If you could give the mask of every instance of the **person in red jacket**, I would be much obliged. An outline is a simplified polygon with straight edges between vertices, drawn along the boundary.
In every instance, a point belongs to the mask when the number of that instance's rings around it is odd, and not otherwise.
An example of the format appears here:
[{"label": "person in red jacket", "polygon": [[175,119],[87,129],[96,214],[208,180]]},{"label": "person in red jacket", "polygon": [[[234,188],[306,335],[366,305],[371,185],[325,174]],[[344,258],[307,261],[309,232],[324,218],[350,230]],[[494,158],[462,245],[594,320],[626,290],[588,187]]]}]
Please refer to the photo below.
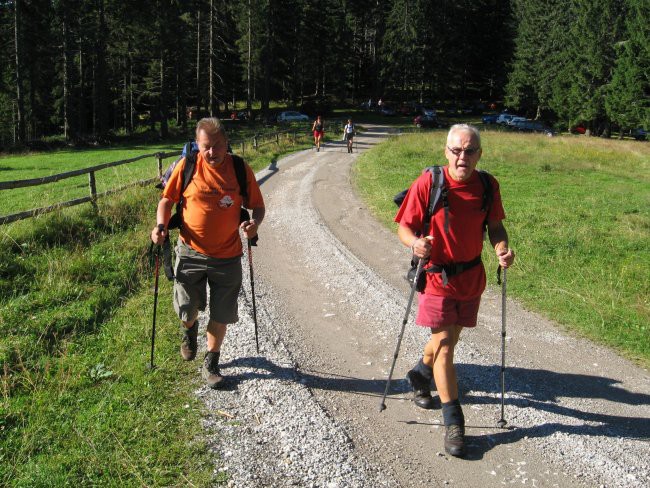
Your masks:
[{"label": "person in red jacket", "polygon": [[314,138],[314,144],[319,152],[320,147],[324,134],[324,124],[321,116],[318,115],[312,126],[312,130]]},{"label": "person in red jacket", "polygon": [[[255,237],[265,214],[264,200],[252,169],[245,163],[248,201],[243,203],[232,157],[228,152],[228,140],[222,123],[217,118],[203,118],[196,125],[196,140],[198,151],[194,173],[191,182],[183,192],[182,223],[178,244],[175,272],[173,306],[182,323],[183,337],[180,349],[183,360],[193,360],[197,354],[198,312],[207,306],[207,286],[210,287],[209,308],[210,316],[207,326],[207,352],[204,359],[202,374],[209,388],[220,388],[224,379],[219,368],[219,357],[228,324],[238,322],[237,301],[242,280],[241,257],[243,252],[239,229],[249,239]],[[185,162],[184,158],[175,167],[165,187],[157,209],[157,224],[150,233],[154,244],[163,244],[173,205],[180,200],[182,189],[181,181]],[[252,208],[252,219],[240,223],[240,207]]]},{"label": "person in red jacket", "polygon": [[426,171],[412,184],[395,218],[399,225],[398,235],[402,243],[411,249],[416,258],[424,259],[423,269],[428,269],[424,291],[418,294],[417,325],[431,329],[431,336],[417,365],[407,373],[407,378],[414,389],[414,403],[421,408],[433,408],[434,402],[431,393],[431,379],[435,382],[442,406],[443,419],[446,427],[445,450],[451,455],[460,457],[465,455],[464,418],[459,398],[453,352],[463,328],[476,326],[481,295],[486,285],[485,269],[480,259],[483,243],[483,226],[487,216],[487,228],[490,242],[494,249],[500,266],[505,268],[513,265],[515,254],[509,247],[507,232],[502,222],[505,217],[498,182],[491,175],[492,199],[487,214],[482,208],[485,188],[476,169],[482,154],[480,134],[475,127],[459,123],[450,128],[444,153],[448,163],[443,169],[447,191],[448,213],[438,204],[429,223],[429,235],[421,235],[432,181],[431,174]]}]

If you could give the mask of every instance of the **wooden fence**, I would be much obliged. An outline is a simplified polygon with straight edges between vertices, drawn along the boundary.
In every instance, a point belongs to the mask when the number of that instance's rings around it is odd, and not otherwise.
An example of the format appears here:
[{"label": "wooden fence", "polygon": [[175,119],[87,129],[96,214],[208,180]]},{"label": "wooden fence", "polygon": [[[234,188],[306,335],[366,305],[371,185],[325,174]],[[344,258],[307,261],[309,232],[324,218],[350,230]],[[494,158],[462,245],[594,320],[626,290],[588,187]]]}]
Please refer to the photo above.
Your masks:
[{"label": "wooden fence", "polygon": [[[29,210],[0,217],[0,225],[6,224],[54,211],[62,208],[74,206],[90,202],[94,209],[97,210],[97,199],[112,194],[119,192],[134,186],[144,186],[159,181],[163,171],[163,160],[167,158],[180,155],[181,151],[161,152],[142,155],[134,158],[118,161],[105,163],[90,167],[39,178],[12,181],[0,182],[0,191],[42,185],[52,183],[69,178],[88,174],[88,186],[89,192],[88,196],[67,201],[44,207]],[[152,158],[156,160],[158,177],[138,181],[99,193],[96,188],[96,173],[104,169],[132,163],[146,158]],[[266,134],[257,134],[249,139],[230,142],[232,150],[238,149],[243,157],[247,146],[255,151],[264,145],[274,143],[279,145],[281,137],[288,138],[294,143],[299,139],[309,134],[290,129]],[[335,121],[331,124],[332,128],[339,126],[341,122]]]}]

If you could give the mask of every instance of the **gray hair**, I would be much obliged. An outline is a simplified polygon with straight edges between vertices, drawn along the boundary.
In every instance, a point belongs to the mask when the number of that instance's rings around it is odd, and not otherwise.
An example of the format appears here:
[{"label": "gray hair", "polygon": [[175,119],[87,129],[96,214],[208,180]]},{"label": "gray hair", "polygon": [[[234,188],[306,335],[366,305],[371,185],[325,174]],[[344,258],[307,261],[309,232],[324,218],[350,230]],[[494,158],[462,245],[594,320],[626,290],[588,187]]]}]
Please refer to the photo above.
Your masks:
[{"label": "gray hair", "polygon": [[481,146],[481,139],[479,131],[477,127],[467,124],[456,124],[451,127],[448,133],[447,140],[447,145],[450,145],[452,135],[456,132],[463,131],[470,132],[478,144],[479,149]]},{"label": "gray hair", "polygon": [[209,135],[215,135],[221,133],[226,138],[226,133],[225,128],[222,123],[218,118],[214,117],[210,117],[204,118],[198,121],[196,128],[196,136],[198,137],[199,133],[202,129],[204,131]]}]

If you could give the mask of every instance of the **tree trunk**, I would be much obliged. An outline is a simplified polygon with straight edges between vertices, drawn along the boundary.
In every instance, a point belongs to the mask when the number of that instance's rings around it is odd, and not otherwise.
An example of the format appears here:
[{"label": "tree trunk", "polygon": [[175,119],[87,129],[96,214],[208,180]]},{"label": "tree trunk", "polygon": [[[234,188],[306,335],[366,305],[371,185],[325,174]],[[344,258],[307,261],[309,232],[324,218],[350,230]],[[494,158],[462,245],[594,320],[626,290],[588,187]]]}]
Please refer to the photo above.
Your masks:
[{"label": "tree trunk", "polygon": [[62,75],[63,79],[63,121],[64,137],[66,142],[76,138],[75,131],[71,125],[72,113],[73,112],[71,100],[72,90],[72,84],[71,77],[73,70],[72,61],[70,55],[70,37],[69,24],[70,14],[67,2],[61,2],[62,38],[63,71]]},{"label": "tree trunk", "polygon": [[196,67],[195,90],[196,104],[197,112],[200,111],[201,106],[200,85],[200,56],[201,36],[201,32],[200,25],[201,27],[200,14],[200,6],[197,10],[197,32],[196,55]]},{"label": "tree trunk", "polygon": [[266,49],[263,66],[264,72],[264,78],[262,88],[261,109],[264,114],[267,114],[269,109],[270,95],[270,83],[272,66],[274,61],[274,46],[275,40],[274,36],[273,13],[273,0],[269,0],[267,18],[267,32]]},{"label": "tree trunk", "polygon": [[77,103],[78,131],[81,136],[87,134],[86,111],[86,107],[84,97],[84,87],[85,79],[84,72],[82,43],[79,41],[79,85]]},{"label": "tree trunk", "polygon": [[124,62],[123,71],[122,76],[123,74],[122,103],[122,125],[125,131],[127,131],[128,125],[128,91],[129,91],[127,70],[128,66],[128,62],[125,58]]},{"label": "tree trunk", "polygon": [[133,91],[133,63],[132,54],[133,53],[129,52],[129,127],[129,133],[132,133],[134,130],[134,114]]},{"label": "tree trunk", "polygon": [[17,139],[19,143],[24,143],[26,138],[25,127],[25,119],[23,93],[22,66],[22,34],[20,26],[20,12],[19,8],[21,4],[21,0],[15,0],[14,9],[14,23],[15,63],[16,97],[16,127]]},{"label": "tree trunk", "polygon": [[214,6],[213,4],[214,0],[210,0],[209,23],[209,71],[208,75],[209,81],[209,112],[211,117],[216,116],[215,105],[214,80],[214,68],[213,64],[214,56]]},{"label": "tree trunk", "polygon": [[252,56],[252,48],[251,15],[251,0],[248,0],[248,45],[247,68],[247,103],[246,107],[250,121],[252,117],[252,82],[251,78],[252,72],[252,66],[251,62]]},{"label": "tree trunk", "polygon": [[165,62],[161,51],[160,66],[160,90],[158,108],[160,125],[160,129],[159,134],[162,140],[168,138],[167,108],[166,86],[164,72],[165,66]]},{"label": "tree trunk", "polygon": [[107,109],[108,105],[107,95],[106,56],[106,38],[107,30],[105,18],[104,0],[98,0],[96,44],[95,50],[94,91],[95,135],[101,138],[107,137],[108,129],[108,113]]}]

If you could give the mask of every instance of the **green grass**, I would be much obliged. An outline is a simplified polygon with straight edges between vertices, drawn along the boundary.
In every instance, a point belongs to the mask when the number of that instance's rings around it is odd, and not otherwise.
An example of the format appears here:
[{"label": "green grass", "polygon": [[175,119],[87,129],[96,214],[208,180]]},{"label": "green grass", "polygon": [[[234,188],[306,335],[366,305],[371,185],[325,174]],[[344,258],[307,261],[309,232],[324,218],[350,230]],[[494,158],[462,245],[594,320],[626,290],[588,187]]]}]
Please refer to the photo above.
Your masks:
[{"label": "green grass", "polygon": [[[0,227],[0,363],[2,367],[2,407],[0,411],[0,486],[204,486],[225,481],[223,474],[213,479],[213,460],[201,438],[201,407],[193,392],[197,385],[196,365],[178,360],[178,322],[171,307],[171,287],[161,270],[156,343],[158,370],[148,372],[153,295],[153,270],[146,253],[159,192],[151,187],[131,190],[99,200],[99,214],[94,214],[89,204]],[[151,152],[177,150],[181,142],[162,145],[32,154],[0,160],[12,179],[31,178]],[[311,135],[297,127],[300,136],[297,140],[281,137],[279,143],[262,144],[258,151],[247,150],[244,156],[257,171],[285,153],[312,146]],[[127,166],[119,167],[115,174],[124,183],[150,176],[157,166],[149,160],[149,166],[121,173]],[[31,206],[42,197],[43,187],[24,188],[24,201]]]},{"label": "green grass", "polygon": [[148,372],[153,294],[153,272],[145,252],[158,192],[138,189],[100,202],[99,216],[82,207],[1,228],[0,247],[0,362],[3,366],[0,426],[0,485],[13,487],[40,486],[207,486],[211,481],[213,465],[206,448],[199,439],[201,432],[201,406],[192,391],[196,388],[196,365],[178,360],[178,325],[171,306],[169,282],[161,278],[156,343],[158,369]]},{"label": "green grass", "polygon": [[[16,155],[0,156],[0,181],[7,181],[37,178],[93,166],[104,163],[128,159],[146,154],[180,151],[186,138],[179,138],[165,143],[145,144],[139,143],[125,144],[118,147],[77,150],[71,149]],[[256,125],[242,124],[228,129],[235,153],[242,155],[255,171],[268,166],[273,159],[277,159],[284,154],[311,146],[311,137],[305,124],[294,124],[266,128]],[[82,175],[53,183],[31,187],[2,191],[3,207],[0,214],[5,215],[42,207],[89,195],[88,175]],[[157,177],[158,172],[157,159],[152,156],[136,162],[101,170],[95,174],[97,190],[99,193],[138,181]],[[255,134],[271,134],[280,130],[295,130],[299,138],[295,139],[282,135],[278,145],[274,142],[261,145],[257,151],[252,149],[250,138]],[[163,171],[175,158],[171,157],[163,161]],[[237,142],[241,140],[247,141],[243,151]]]},{"label": "green grass", "polygon": [[[561,324],[567,329],[611,347],[647,367],[650,363],[650,146],[644,143],[569,136],[553,137],[497,132],[483,132],[482,139],[484,153],[479,165],[499,179],[507,217],[505,223],[509,233],[511,245],[517,253],[517,261],[509,276],[508,292],[531,309],[542,313]],[[411,183],[426,165],[446,164],[443,153],[446,131],[435,131],[427,134],[407,135],[396,138],[360,156],[355,171],[355,184],[369,207],[386,226],[396,228],[392,220],[396,212],[392,197]],[[490,281],[495,263],[492,251],[484,253]]]}]

